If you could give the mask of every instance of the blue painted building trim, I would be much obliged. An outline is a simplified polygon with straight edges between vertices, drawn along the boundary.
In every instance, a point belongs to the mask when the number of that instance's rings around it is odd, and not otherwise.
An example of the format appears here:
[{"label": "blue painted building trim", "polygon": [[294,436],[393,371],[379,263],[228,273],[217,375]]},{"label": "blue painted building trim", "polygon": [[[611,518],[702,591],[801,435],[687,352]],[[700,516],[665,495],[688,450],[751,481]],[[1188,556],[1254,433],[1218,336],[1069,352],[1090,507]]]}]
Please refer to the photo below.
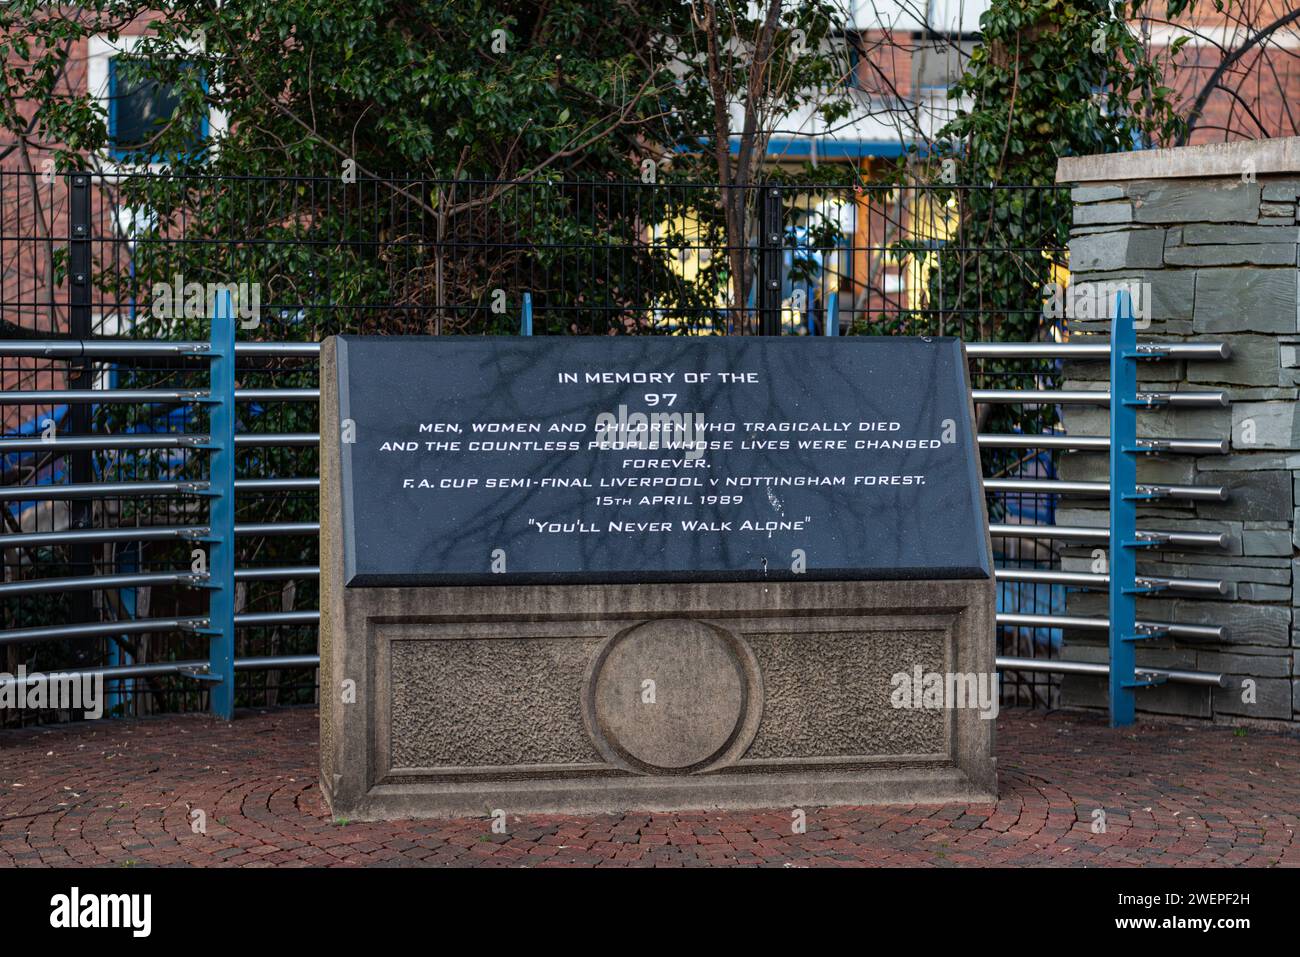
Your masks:
[{"label": "blue painted building trim", "polygon": [[[818,138],[816,145],[816,154],[819,159],[859,159],[867,157],[886,158],[896,158],[907,154],[909,145],[898,142],[859,140],[825,140]],[[772,160],[791,159],[810,159],[813,154],[811,137],[775,138],[769,141],[767,158]],[[739,149],[739,140],[732,138],[731,151],[735,154]]]}]

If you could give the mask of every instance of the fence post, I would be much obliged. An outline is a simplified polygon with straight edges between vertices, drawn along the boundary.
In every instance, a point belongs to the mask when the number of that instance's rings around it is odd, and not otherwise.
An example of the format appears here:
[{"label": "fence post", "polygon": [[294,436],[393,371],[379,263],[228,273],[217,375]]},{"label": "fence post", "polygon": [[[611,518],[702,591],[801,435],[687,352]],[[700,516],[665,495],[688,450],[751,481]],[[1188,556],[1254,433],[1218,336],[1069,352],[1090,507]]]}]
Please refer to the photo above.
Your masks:
[{"label": "fence post", "polygon": [[[84,340],[91,337],[92,279],[91,215],[91,174],[76,171],[69,176],[69,239],[68,262],[69,294],[69,334],[73,339]],[[69,453],[69,482],[76,484],[93,483],[92,451],[72,449]],[[88,403],[71,403],[67,418],[69,434],[76,436],[90,435],[93,406]],[[68,526],[71,531],[87,529],[93,526],[93,503],[89,498],[69,502]],[[77,574],[94,574],[93,544],[75,543],[70,546],[70,561]],[[90,389],[93,385],[92,362],[81,358],[72,363],[68,383],[69,389]],[[91,592],[82,590],[71,594],[73,622],[92,621]]]},{"label": "fence post", "polygon": [[760,189],[758,297],[759,315],[759,330],[761,335],[780,335],[782,331],[781,307],[783,251],[783,208],[781,188],[774,186],[765,186]]},{"label": "fence post", "polygon": [[832,291],[828,293],[823,326],[823,334],[827,336],[838,336],[838,291]]},{"label": "fence post", "polygon": [[523,301],[521,319],[521,336],[533,336],[533,317],[531,293],[525,292],[523,295]]},{"label": "fence post", "polygon": [[1109,706],[1111,727],[1127,726],[1135,721],[1136,559],[1136,419],[1137,391],[1136,336],[1131,303],[1128,292],[1117,292],[1115,313],[1112,319],[1110,356],[1109,541]]},{"label": "fence post", "polygon": [[209,671],[210,712],[226,720],[233,718],[235,679],[234,580],[235,458],[234,435],[235,411],[235,323],[232,299],[229,291],[223,291],[215,301],[210,332],[210,405],[209,515],[211,550],[209,558],[209,616],[210,620]]}]

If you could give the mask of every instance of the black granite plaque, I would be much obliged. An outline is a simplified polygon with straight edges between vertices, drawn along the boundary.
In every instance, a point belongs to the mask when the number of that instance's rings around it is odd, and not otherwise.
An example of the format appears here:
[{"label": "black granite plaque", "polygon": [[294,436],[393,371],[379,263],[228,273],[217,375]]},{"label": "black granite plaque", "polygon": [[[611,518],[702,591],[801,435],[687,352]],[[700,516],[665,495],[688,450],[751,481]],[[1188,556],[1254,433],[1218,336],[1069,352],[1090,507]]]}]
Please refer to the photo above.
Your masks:
[{"label": "black granite plaque", "polygon": [[345,583],[354,586],[490,583],[589,583],[824,579],[981,578],[990,576],[980,477],[961,343],[950,338],[384,337],[343,337],[337,339],[340,422],[321,425],[340,430]]}]

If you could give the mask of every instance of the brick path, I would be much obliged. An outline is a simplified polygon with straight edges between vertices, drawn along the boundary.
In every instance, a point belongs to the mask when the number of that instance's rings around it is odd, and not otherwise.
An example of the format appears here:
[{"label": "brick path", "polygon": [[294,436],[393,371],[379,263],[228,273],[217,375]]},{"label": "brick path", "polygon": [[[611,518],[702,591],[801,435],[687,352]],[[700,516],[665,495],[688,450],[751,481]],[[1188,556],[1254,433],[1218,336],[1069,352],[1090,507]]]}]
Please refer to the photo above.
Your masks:
[{"label": "brick path", "polygon": [[[1300,865],[1300,736],[1152,722],[1124,732],[1109,730],[1101,719],[1077,714],[1006,711],[999,717],[1000,801],[991,805],[901,806],[807,808],[807,833],[791,834],[791,810],[510,818],[508,835],[491,835],[488,819],[346,823],[328,819],[315,784],[316,712],[307,708],[242,713],[233,727],[197,715],[82,724],[47,730],[0,731],[0,865],[133,865],[311,866],[323,865],[668,866],[755,865],[798,866],[907,865]],[[193,811],[206,816],[206,834],[192,832]],[[1105,810],[1105,833],[1093,833],[1094,810]]]}]

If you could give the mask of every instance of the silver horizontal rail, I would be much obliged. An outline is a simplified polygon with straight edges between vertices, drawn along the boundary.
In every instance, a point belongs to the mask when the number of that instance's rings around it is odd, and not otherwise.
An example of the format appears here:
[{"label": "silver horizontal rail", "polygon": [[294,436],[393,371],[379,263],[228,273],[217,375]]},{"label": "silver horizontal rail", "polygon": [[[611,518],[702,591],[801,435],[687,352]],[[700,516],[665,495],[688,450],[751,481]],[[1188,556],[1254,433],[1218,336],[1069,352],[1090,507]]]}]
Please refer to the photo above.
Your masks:
[{"label": "silver horizontal rail", "polygon": [[[1166,498],[1177,498],[1201,501],[1225,501],[1229,498],[1227,489],[1220,486],[1191,486],[1139,483],[1136,487],[1136,492],[1154,500]],[[1109,494],[1109,483],[1104,483],[1107,487],[1107,494]]]},{"label": "silver horizontal rail", "polygon": [[1190,343],[1147,340],[1136,343],[1135,349],[1139,357],[1185,359],[1224,360],[1232,357],[1231,343],[1224,342]]},{"label": "silver horizontal rail", "polygon": [[[1010,390],[972,389],[972,399],[975,403],[994,404],[1074,404],[1107,406],[1111,403],[1109,390]],[[1226,407],[1229,403],[1226,393],[1217,391],[1139,392],[1137,396],[1142,408],[1167,406],[1181,408]]]},{"label": "silver horizontal rail", "polygon": [[1157,576],[1145,575],[1140,573],[1135,576],[1135,582],[1139,587],[1148,588],[1158,591],[1165,590],[1186,591],[1190,592],[1226,595],[1229,590],[1228,582],[1221,580]]},{"label": "silver horizontal rail", "polygon": [[996,623],[1001,626],[1016,627],[1050,628],[1109,631],[1108,619],[1083,616],[1008,613],[996,613]]},{"label": "silver horizontal rail", "polygon": [[235,447],[274,447],[313,446],[319,444],[319,433],[262,433],[240,432],[235,434]]},{"label": "silver horizontal rail", "polygon": [[318,668],[320,664],[320,656],[316,654],[265,656],[235,659],[235,671],[266,670],[308,668]]},{"label": "silver horizontal rail", "polygon": [[145,526],[102,529],[92,529],[10,534],[0,535],[0,548],[56,546],[68,544],[172,540],[195,540],[205,538],[210,532],[209,526]]},{"label": "silver horizontal rail", "polygon": [[1167,452],[1173,454],[1227,454],[1230,450],[1230,442],[1226,439],[1171,439],[1144,437],[1139,437],[1136,442],[1139,449],[1149,452]]},{"label": "silver horizontal rail", "polygon": [[[23,676],[0,675],[0,687],[37,684],[48,679],[65,680],[100,677],[105,681],[113,681],[181,675],[190,676],[202,676],[210,673],[210,662],[203,660],[180,661],[149,663],[86,669],[30,673]],[[309,654],[237,658],[234,662],[235,671],[249,671],[308,668],[319,668],[320,656]]]},{"label": "silver horizontal rail", "polygon": [[[1110,342],[1077,341],[1065,343],[1027,343],[974,342],[965,344],[967,356],[973,358],[1030,358],[1105,359],[1110,356]],[[1157,348],[1164,357],[1179,359],[1201,359],[1212,360],[1227,359],[1231,357],[1231,346],[1226,342],[1194,343],[1156,343],[1148,342],[1141,345]]]},{"label": "silver horizontal rail", "polygon": [[[1109,675],[1109,665],[1105,663],[1077,662],[1049,659],[1016,658],[997,656],[995,665],[1001,670],[1098,676],[1105,677]],[[1182,683],[1212,687],[1227,687],[1228,677],[1220,673],[1139,667],[1135,669],[1136,677],[1161,678],[1172,683]]]},{"label": "silver horizontal rail", "polygon": [[1090,542],[1105,542],[1109,540],[1109,529],[1080,526],[1064,526],[991,523],[989,527],[990,536],[994,538],[1026,538],[1063,539]]},{"label": "silver horizontal rail", "polygon": [[[105,389],[65,390],[21,390],[0,392],[0,405],[30,404],[47,405],[78,403],[113,404],[182,404],[210,399],[211,392],[203,389],[174,390],[156,389]],[[235,394],[236,401],[253,402],[295,401],[306,402],[319,401],[320,388],[267,388],[263,389],[236,389]]]},{"label": "silver horizontal rail", "polygon": [[[0,548],[38,547],[87,543],[175,540],[201,540],[211,533],[209,525],[191,526],[152,526],[8,534],[0,535]],[[236,536],[286,536],[291,535],[314,536],[319,534],[319,522],[287,522],[283,523],[254,523],[236,524],[235,531]]]},{"label": "silver horizontal rail", "polygon": [[1231,404],[1227,393],[1220,391],[1181,391],[1171,392],[1139,390],[1136,395],[1139,410],[1166,406],[1176,408],[1227,407]]},{"label": "silver horizontal rail", "polygon": [[297,401],[310,402],[319,400],[320,394],[319,388],[284,388],[280,389],[235,389],[235,401],[263,402],[282,401]]},{"label": "silver horizontal rail", "polygon": [[[124,620],[119,621],[50,626],[0,631],[0,646],[31,642],[77,638],[100,638],[128,634],[180,631],[192,632],[209,626],[211,620],[201,615],[170,618]],[[309,611],[240,614],[235,616],[237,627],[262,627],[280,625],[314,625],[319,623],[319,611]]]},{"label": "silver horizontal rail", "polygon": [[1107,587],[1109,582],[1109,576],[1095,573],[1070,572],[1040,569],[1008,569],[1000,568],[995,570],[995,580],[1002,582],[1019,582],[1066,585],[1082,587]]},{"label": "silver horizontal rail", "polygon": [[[191,631],[207,627],[210,619],[201,616],[130,620],[41,627],[0,631],[0,645],[43,640],[82,637],[103,637],[129,633],[141,633],[180,630]],[[242,613],[234,615],[236,627],[264,627],[280,625],[317,625],[321,614],[316,609],[284,612]]]},{"label": "silver horizontal rail", "polygon": [[314,490],[319,488],[320,481],[318,477],[296,477],[276,479],[236,479],[235,484],[235,492],[272,492],[292,490]]},{"label": "silver horizontal rail", "polygon": [[1136,539],[1140,542],[1158,545],[1227,547],[1229,537],[1227,533],[1204,533],[1138,529],[1135,533]]},{"label": "silver horizontal rail", "polygon": [[236,342],[235,351],[237,356],[292,357],[313,358],[319,355],[321,343],[317,342]]},{"label": "silver horizontal rail", "polygon": [[[169,342],[105,338],[88,339],[12,340],[0,342],[0,356],[24,356],[46,358],[104,358],[170,356],[210,356],[210,344],[206,341],[183,341]],[[320,342],[291,343],[287,342],[237,342],[235,348],[236,356],[289,357],[313,358],[319,356]]]},{"label": "silver horizontal rail", "polygon": [[236,627],[258,627],[280,625],[306,625],[319,623],[320,613],[317,609],[308,611],[271,612],[263,613],[242,613],[234,615]]},{"label": "silver horizontal rail", "polygon": [[[1109,482],[1091,481],[1073,481],[1042,479],[986,479],[982,482],[986,492],[1020,493],[1042,493],[1107,497],[1110,492]],[[1228,497],[1226,488],[1215,486],[1188,486],[1138,485],[1138,491],[1149,493],[1154,498],[1174,498],[1201,501],[1224,501]]]},{"label": "silver horizontal rail", "polygon": [[[135,482],[18,486],[0,487],[0,501],[51,500],[144,495],[201,494],[209,490],[210,484],[206,481],[183,482]],[[315,490],[319,488],[319,478],[298,477],[277,479],[236,479],[235,487],[236,492],[272,492],[294,490]]]},{"label": "silver horizontal rail", "polygon": [[978,434],[978,443],[981,448],[1040,448],[1094,450],[1107,450],[1109,446],[1109,437],[1077,436],[1043,433],[1045,434]]},{"label": "silver horizontal rail", "polygon": [[152,619],[134,619],[106,622],[48,626],[0,631],[0,646],[28,642],[74,638],[97,638],[121,635],[185,630],[192,631],[209,626],[209,618],[195,616]]},{"label": "silver horizontal rail", "polygon": [[42,438],[0,439],[0,455],[16,452],[100,450],[200,448],[208,444],[210,437],[206,435],[175,433],[159,433],[150,435],[140,434],[112,434]]},{"label": "silver horizontal rail", "polygon": [[[997,624],[1011,627],[1054,628],[1108,632],[1110,626],[1108,617],[1096,617],[1007,613],[997,613]],[[1148,632],[1163,632],[1170,637],[1208,640],[1213,641],[1226,641],[1229,637],[1229,629],[1223,626],[1208,626],[1139,620],[1135,623],[1139,629]]]},{"label": "silver horizontal rail", "polygon": [[22,677],[11,675],[0,676],[0,687],[37,684],[48,679],[75,679],[99,676],[106,681],[188,674],[203,674],[208,672],[210,664],[206,661],[194,660],[139,664],[74,670],[57,670],[49,672],[29,673]]},{"label": "silver horizontal rail", "polygon": [[209,490],[208,481],[173,481],[169,482],[118,482],[16,486],[0,486],[0,501],[53,500],[154,495],[199,495]]},{"label": "silver horizontal rail", "polygon": [[[1016,538],[1040,538],[1103,542],[1109,541],[1110,534],[1108,527],[1067,526],[993,523],[989,527],[991,537]],[[1226,533],[1174,532],[1154,530],[1138,530],[1137,534],[1138,540],[1147,540],[1160,545],[1226,547],[1229,537]]]},{"label": "silver horizontal rail", "polygon": [[1033,390],[971,389],[972,401],[976,403],[997,404],[1084,404],[1109,405],[1109,390]]},{"label": "silver horizontal rail", "polygon": [[253,581],[310,578],[319,576],[319,566],[268,566],[266,567],[252,567],[236,569],[234,573],[234,581]]},{"label": "silver horizontal rail", "polygon": [[[1010,581],[1070,585],[1082,587],[1109,588],[1110,578],[1108,574],[1031,569],[999,569],[994,570],[997,581]],[[1220,580],[1153,576],[1138,574],[1135,579],[1137,583],[1159,590],[1173,590],[1224,595],[1228,592],[1227,582]]]},{"label": "silver horizontal rail", "polygon": [[176,584],[194,587],[206,584],[210,579],[208,573],[182,572],[134,573],[53,578],[0,583],[0,596],[16,596],[54,592],[85,590],[105,590]]},{"label": "silver horizontal rail", "polygon": [[[0,356],[25,356],[49,358],[108,358],[188,355],[205,356],[210,355],[210,343],[201,340],[168,342],[105,338],[86,339],[14,340],[0,342]],[[320,342],[237,342],[235,348],[236,356],[317,358],[319,354]]]},{"label": "silver horizontal rail", "polygon": [[111,404],[139,404],[160,403],[183,404],[208,398],[210,394],[207,390],[104,389],[100,390],[78,390],[14,391],[0,392],[0,405],[25,404],[36,404],[40,405],[82,403]]},{"label": "silver horizontal rail", "polygon": [[243,523],[235,525],[235,536],[266,536],[295,535],[314,536],[319,534],[320,528],[320,522],[274,522],[270,523]]},{"label": "silver horizontal rail", "polygon": [[[979,434],[978,443],[981,448],[1040,448],[1069,449],[1091,451],[1108,451],[1110,446],[1109,436],[1079,436],[1045,433],[1041,434]],[[1226,454],[1229,450],[1229,440],[1203,439],[1164,439],[1138,438],[1138,447],[1149,452],[1166,452],[1172,454]]]},{"label": "silver horizontal rail", "polygon": [[105,339],[55,339],[51,340],[16,340],[0,341],[0,356],[74,359],[79,358],[104,358],[178,356],[210,356],[210,345],[207,341],[177,342],[166,342],[147,340]]},{"label": "silver horizontal rail", "polygon": [[986,492],[1024,493],[1040,493],[1109,496],[1109,482],[1073,481],[1046,479],[999,479],[985,478],[982,483]]}]

